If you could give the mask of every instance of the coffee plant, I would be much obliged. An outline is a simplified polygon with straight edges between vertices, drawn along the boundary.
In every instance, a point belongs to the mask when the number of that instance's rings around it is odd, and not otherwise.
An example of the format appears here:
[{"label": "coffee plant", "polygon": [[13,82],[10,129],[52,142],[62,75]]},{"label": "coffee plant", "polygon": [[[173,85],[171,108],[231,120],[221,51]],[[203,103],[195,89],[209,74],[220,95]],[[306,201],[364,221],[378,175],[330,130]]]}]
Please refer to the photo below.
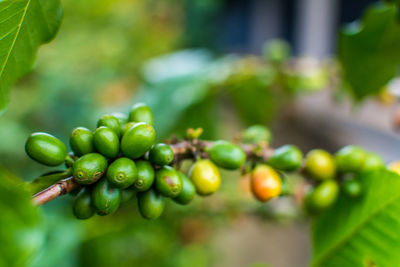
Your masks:
[{"label": "coffee plant", "polygon": [[[318,62],[317,67],[306,66],[301,59],[291,59],[290,48],[286,42],[274,41],[264,47],[262,56],[227,56],[203,65],[200,71],[184,75],[175,80],[158,73],[157,79],[147,79],[137,96],[138,102],[127,112],[109,112],[99,117],[95,128],[77,127],[71,130],[68,146],[52,134],[41,132],[32,133],[27,139],[25,145],[26,154],[36,162],[49,167],[57,167],[28,183],[21,182],[0,165],[0,188],[2,215],[0,222],[0,238],[5,245],[0,247],[0,266],[24,266],[33,254],[38,253],[37,225],[40,220],[38,207],[63,195],[73,196],[71,212],[79,221],[109,215],[113,220],[119,216],[118,208],[136,206],[143,219],[164,222],[163,217],[168,216],[167,205],[177,205],[189,212],[196,198],[208,199],[223,187],[229,177],[220,173],[240,172],[241,180],[248,188],[255,202],[273,204],[282,199],[291,199],[298,206],[298,213],[312,220],[312,266],[400,266],[400,236],[400,163],[396,162],[386,165],[380,155],[356,145],[344,146],[333,154],[318,147],[304,154],[296,145],[288,144],[275,148],[271,146],[273,135],[265,125],[280,105],[292,101],[298,93],[318,91],[326,87],[345,89],[337,94],[349,93],[354,100],[360,102],[369,96],[382,95],[390,81],[396,77],[400,63],[399,1],[387,0],[368,9],[357,24],[347,25],[340,33],[338,47],[338,62]],[[33,69],[38,48],[54,38],[59,28],[63,11],[59,0],[7,0],[0,2],[0,52],[0,112],[4,113],[7,107],[11,88],[18,79]],[[185,129],[183,114],[191,107],[206,110],[210,107],[204,104],[220,91],[228,94],[235,110],[246,124],[258,123],[241,131],[231,140],[214,140],[206,136],[211,127]],[[181,131],[184,126],[184,137],[171,136],[161,142],[159,137],[170,131]],[[160,61],[149,65],[143,75],[159,70]],[[176,57],[166,57],[161,62],[169,68]],[[153,237],[152,245],[157,243],[157,232],[148,231],[148,238]],[[137,248],[153,267],[152,257]],[[186,232],[192,233],[194,222],[188,222]],[[182,88],[190,88],[191,94],[184,95]],[[176,95],[182,96],[182,103],[176,103]],[[83,253],[91,254],[89,245]],[[92,257],[86,265],[94,264]],[[165,87],[159,90],[163,81]]]},{"label": "coffee plant", "polygon": [[[73,206],[74,215],[79,219],[87,219],[95,215],[107,215],[115,212],[121,204],[136,196],[141,215],[147,219],[156,219],[163,213],[165,202],[164,198],[170,198],[178,204],[188,205],[196,194],[203,197],[216,193],[221,185],[221,177],[218,168],[233,170],[241,169],[243,175],[251,174],[251,190],[255,198],[263,203],[279,196],[294,194],[285,185],[287,179],[283,173],[301,171],[308,179],[301,202],[308,213],[315,214],[334,205],[340,190],[352,198],[358,198],[363,190],[358,178],[359,174],[377,171],[385,168],[383,160],[380,156],[356,146],[345,146],[334,155],[322,149],[313,149],[303,158],[303,153],[295,145],[285,145],[275,149],[268,147],[272,137],[269,129],[260,125],[252,126],[242,132],[236,144],[225,140],[211,141],[200,140],[202,129],[189,129],[185,139],[169,141],[168,143],[155,143],[156,133],[153,127],[153,114],[149,107],[142,103],[136,103],[128,114],[117,113],[102,116],[98,121],[95,132],[83,127],[74,128],[70,136],[70,145],[73,152],[68,153],[66,145],[50,134],[38,132],[30,135],[26,142],[25,150],[32,159],[47,166],[58,166],[64,164],[69,168],[58,177],[71,176],[36,194],[33,199],[35,203],[42,204],[60,195],[70,192],[77,194]],[[183,173],[179,167],[184,159],[194,161],[188,174]],[[35,181],[47,181],[48,175],[40,177]]]}]

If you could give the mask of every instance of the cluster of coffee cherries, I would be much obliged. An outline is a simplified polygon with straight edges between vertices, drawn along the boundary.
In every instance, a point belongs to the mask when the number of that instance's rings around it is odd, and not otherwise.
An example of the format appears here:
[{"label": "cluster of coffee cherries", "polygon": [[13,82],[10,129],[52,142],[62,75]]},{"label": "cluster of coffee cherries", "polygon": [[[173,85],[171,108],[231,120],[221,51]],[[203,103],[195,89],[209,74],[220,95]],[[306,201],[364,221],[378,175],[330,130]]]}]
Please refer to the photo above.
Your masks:
[{"label": "cluster of coffee cherries", "polygon": [[25,143],[25,150],[32,159],[47,166],[57,166],[65,163],[71,169],[74,181],[81,185],[80,192],[76,195],[73,206],[73,214],[80,219],[88,219],[95,214],[106,215],[116,212],[121,203],[137,195],[138,205],[141,215],[148,219],[155,219],[162,214],[165,204],[165,198],[170,198],[177,203],[184,205],[190,203],[196,194],[203,196],[210,195],[219,189],[221,182],[218,167],[229,169],[238,169],[246,161],[246,155],[240,147],[227,141],[219,141],[213,142],[211,147],[206,148],[210,159],[205,159],[198,156],[189,173],[190,179],[183,173],[171,166],[174,162],[174,152],[170,145],[163,143],[155,143],[156,133],[153,127],[153,114],[149,107],[141,102],[133,106],[129,114],[117,113],[104,115],[97,121],[97,127],[94,132],[84,127],[78,127],[73,130],[70,136],[70,146],[73,152],[68,154],[66,145],[50,134],[39,132],[31,134]]},{"label": "cluster of coffee cherries", "polygon": [[[303,154],[299,148],[293,145],[285,145],[274,150],[271,157],[266,160],[255,165],[251,172],[251,189],[255,197],[261,201],[267,201],[272,198],[282,195],[288,194],[287,179],[286,175],[279,175],[296,171],[302,173],[307,182],[303,192],[302,203],[307,212],[313,214],[317,213],[331,206],[336,200],[340,190],[350,197],[355,198],[359,197],[362,193],[362,186],[359,179],[360,174],[379,170],[385,168],[384,160],[377,154],[366,150],[359,146],[349,145],[340,149],[333,155],[327,151],[322,149],[316,149],[309,151],[303,158]],[[271,141],[271,135],[268,129],[259,125],[249,127],[242,133],[242,142],[258,145],[263,143]],[[393,167],[388,167],[396,172],[395,167],[400,165],[393,165]]]},{"label": "cluster of coffee cherries", "polygon": [[188,133],[192,150],[189,156],[194,162],[187,175],[177,169],[178,163],[173,145],[162,143],[156,143],[156,133],[153,127],[153,113],[147,105],[140,103],[134,105],[128,114],[116,113],[103,115],[98,121],[94,132],[84,127],[74,128],[70,136],[70,145],[72,152],[68,153],[66,145],[52,135],[40,132],[31,134],[26,142],[25,150],[32,159],[47,166],[57,166],[65,163],[69,168],[75,182],[81,185],[73,203],[73,214],[80,219],[88,219],[95,214],[107,215],[115,212],[122,203],[136,196],[140,213],[144,218],[151,219],[158,218],[164,210],[166,198],[170,198],[176,203],[185,205],[192,201],[195,195],[205,196],[213,194],[221,187],[220,167],[229,170],[241,169],[243,173],[250,174],[251,191],[257,200],[264,202],[282,195],[290,194],[284,174],[300,170],[308,179],[309,188],[302,201],[309,212],[315,212],[325,209],[334,203],[341,188],[351,197],[358,197],[363,190],[357,178],[358,174],[383,168],[384,164],[381,157],[356,146],[346,146],[333,155],[324,150],[316,149],[309,152],[304,158],[300,149],[293,145],[285,145],[274,150],[270,149],[271,134],[268,128],[260,125],[251,126],[242,132],[239,138],[240,145],[222,140],[212,142],[198,140],[201,128]]},{"label": "cluster of coffee cherries", "polygon": [[304,171],[305,175],[314,181],[310,188],[306,193],[304,200],[305,207],[311,214],[327,208],[334,203],[341,189],[349,198],[356,198],[360,196],[363,190],[360,181],[360,176],[367,173],[381,170],[386,168],[384,161],[381,156],[373,152],[368,151],[361,147],[353,145],[349,145],[340,149],[333,155],[324,150],[320,149],[311,150],[306,156],[304,166]]}]

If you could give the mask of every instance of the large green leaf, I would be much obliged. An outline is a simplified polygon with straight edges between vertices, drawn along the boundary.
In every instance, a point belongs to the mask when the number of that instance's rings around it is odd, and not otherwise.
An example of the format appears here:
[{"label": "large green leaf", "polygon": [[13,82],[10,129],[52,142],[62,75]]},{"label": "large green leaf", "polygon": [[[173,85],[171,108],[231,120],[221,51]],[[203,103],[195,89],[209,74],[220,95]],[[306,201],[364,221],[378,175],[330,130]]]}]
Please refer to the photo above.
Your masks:
[{"label": "large green leaf", "polygon": [[377,93],[384,86],[396,75],[400,62],[400,25],[396,21],[396,8],[392,6],[377,5],[367,9],[360,23],[353,23],[344,28],[340,35],[339,50],[339,59],[343,67],[344,77],[348,84],[355,98],[359,100],[369,95]]},{"label": "large green leaf", "polygon": [[359,199],[351,199],[343,194],[340,195],[336,204],[321,215],[317,217],[313,223],[313,266],[335,267],[339,266],[344,267],[361,267],[376,266],[383,267],[400,266],[400,176],[394,173],[385,170],[360,176],[360,180],[364,189],[363,196]]},{"label": "large green leaf", "polygon": [[50,41],[55,35],[59,26],[62,16],[62,9],[59,0],[12,0],[8,1],[0,1],[0,98],[0,115],[7,106],[10,89],[16,81],[20,77],[32,70],[35,60],[37,49],[42,44]]},{"label": "large green leaf", "polygon": [[26,266],[26,264],[35,254],[39,252],[44,240],[41,216],[37,208],[32,204],[30,192],[24,187],[22,182],[9,172],[0,166],[0,209],[1,213],[0,218],[0,266]]}]

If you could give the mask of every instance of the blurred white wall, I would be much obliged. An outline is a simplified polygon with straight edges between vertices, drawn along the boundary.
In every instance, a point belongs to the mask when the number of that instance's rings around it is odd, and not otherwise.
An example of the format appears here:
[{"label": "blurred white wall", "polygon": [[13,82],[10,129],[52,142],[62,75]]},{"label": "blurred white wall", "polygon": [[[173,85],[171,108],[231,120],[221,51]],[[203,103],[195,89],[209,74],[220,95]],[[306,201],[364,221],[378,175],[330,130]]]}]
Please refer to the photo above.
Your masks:
[{"label": "blurred white wall", "polygon": [[336,31],[339,18],[338,10],[339,4],[337,0],[298,0],[296,13],[295,36],[295,42],[297,47],[297,51],[300,56],[305,55],[305,56],[324,57],[331,55],[334,49],[334,45],[336,42]]},{"label": "blurred white wall", "polygon": [[267,40],[277,38],[290,38],[294,45],[294,49],[297,55],[323,58],[331,56],[335,50],[337,31],[340,19],[339,0],[288,0],[284,1],[280,0],[252,0],[249,28],[249,43],[247,49],[255,53],[259,53],[263,44]]},{"label": "blurred white wall", "polygon": [[273,39],[282,36],[281,30],[283,26],[282,13],[283,6],[283,2],[279,0],[254,0],[253,7],[251,11],[250,17],[251,31],[249,38],[250,45],[250,49],[252,52],[259,53],[265,40]]}]

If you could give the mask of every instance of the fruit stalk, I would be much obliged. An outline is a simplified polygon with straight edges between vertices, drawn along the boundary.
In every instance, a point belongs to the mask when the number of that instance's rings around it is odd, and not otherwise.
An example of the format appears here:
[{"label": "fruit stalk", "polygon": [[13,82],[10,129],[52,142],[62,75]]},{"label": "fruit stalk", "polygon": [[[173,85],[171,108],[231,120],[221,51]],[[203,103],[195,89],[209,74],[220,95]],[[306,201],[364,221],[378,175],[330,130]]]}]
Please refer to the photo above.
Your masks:
[{"label": "fruit stalk", "polygon": [[73,177],[69,177],[67,178],[62,180],[52,185],[46,189],[34,195],[32,200],[35,205],[42,205],[54,199],[67,193],[80,186],[79,184],[74,181]]},{"label": "fruit stalk", "polygon": [[[208,158],[207,148],[209,148],[213,145],[213,141],[210,141],[195,139],[191,140],[184,140],[171,144],[170,145],[174,154],[175,163],[179,163],[181,161],[185,159],[195,159],[196,155],[201,155],[202,158]],[[58,182],[50,186],[46,189],[34,195],[32,200],[34,204],[38,205],[42,205],[58,197],[66,194],[80,186],[73,178],[74,177],[69,177]],[[242,147],[246,154],[247,159],[251,159],[256,158],[260,159],[264,161],[268,160],[272,155],[274,150],[272,148],[266,147],[262,149],[257,149],[257,146],[253,145],[245,144],[238,144]]]}]

